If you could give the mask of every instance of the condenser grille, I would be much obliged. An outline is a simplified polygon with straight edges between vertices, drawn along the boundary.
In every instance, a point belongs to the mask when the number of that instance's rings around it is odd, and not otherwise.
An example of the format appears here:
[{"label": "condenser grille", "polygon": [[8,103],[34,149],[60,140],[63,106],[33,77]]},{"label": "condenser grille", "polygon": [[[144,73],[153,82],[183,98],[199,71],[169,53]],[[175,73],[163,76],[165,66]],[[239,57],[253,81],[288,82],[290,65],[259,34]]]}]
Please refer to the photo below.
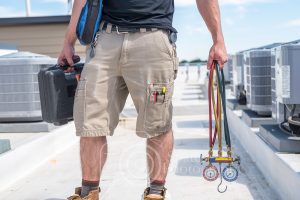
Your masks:
[{"label": "condenser grille", "polygon": [[266,96],[271,95],[271,86],[267,87],[262,87],[258,88],[254,86],[251,87],[252,93],[252,95],[257,96]]},{"label": "condenser grille", "polygon": [[261,76],[259,77],[252,77],[251,80],[251,85],[254,86],[263,87],[261,88],[268,86],[270,86],[271,89],[271,81],[270,76]]},{"label": "condenser grille", "polygon": [[[268,78],[271,74],[271,70],[270,67],[266,66],[267,67],[252,67],[251,70],[251,76],[268,76]],[[250,72],[249,73],[250,75]]]},{"label": "condenser grille", "polygon": [[[271,96],[266,96],[262,95],[264,96],[251,96],[251,104],[254,106],[271,106],[272,104]],[[258,111],[266,111],[264,110],[260,109],[262,110],[255,110]],[[269,111],[268,109],[267,111]]]},{"label": "condenser grille", "polygon": [[253,57],[249,59],[251,64],[251,66],[270,66],[271,64],[271,59],[268,55],[268,57]]},{"label": "condenser grille", "polygon": [[271,112],[272,101],[271,86],[271,52],[268,50],[253,50],[255,51],[246,52],[244,58],[246,65],[246,79],[247,97],[248,107],[257,112],[258,113],[266,113]]},{"label": "condenser grille", "polygon": [[5,121],[28,121],[41,120],[41,109],[39,92],[38,77],[38,72],[42,69],[44,69],[52,66],[56,63],[56,59],[53,59],[47,56],[40,55],[23,52],[18,53],[0,57],[0,122]]}]

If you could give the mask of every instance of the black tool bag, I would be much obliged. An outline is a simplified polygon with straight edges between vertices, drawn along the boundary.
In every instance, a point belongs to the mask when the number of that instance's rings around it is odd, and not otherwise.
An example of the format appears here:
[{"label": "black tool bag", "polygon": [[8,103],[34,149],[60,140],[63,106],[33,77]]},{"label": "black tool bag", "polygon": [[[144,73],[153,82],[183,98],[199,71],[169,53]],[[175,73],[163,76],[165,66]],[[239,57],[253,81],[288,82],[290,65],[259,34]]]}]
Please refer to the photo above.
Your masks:
[{"label": "black tool bag", "polygon": [[102,1],[104,0],[87,0],[85,5],[82,9],[79,19],[77,24],[76,33],[78,39],[82,45],[90,45],[93,41],[100,26],[102,15]]},{"label": "black tool bag", "polygon": [[39,71],[38,77],[40,96],[42,115],[43,120],[49,123],[53,123],[55,125],[60,125],[68,123],[68,121],[73,119],[73,112],[74,98],[77,86],[78,80],[84,65],[83,63],[78,63],[73,66],[74,70],[70,72],[66,71],[67,67],[63,67],[56,65],[50,68],[43,70]]}]

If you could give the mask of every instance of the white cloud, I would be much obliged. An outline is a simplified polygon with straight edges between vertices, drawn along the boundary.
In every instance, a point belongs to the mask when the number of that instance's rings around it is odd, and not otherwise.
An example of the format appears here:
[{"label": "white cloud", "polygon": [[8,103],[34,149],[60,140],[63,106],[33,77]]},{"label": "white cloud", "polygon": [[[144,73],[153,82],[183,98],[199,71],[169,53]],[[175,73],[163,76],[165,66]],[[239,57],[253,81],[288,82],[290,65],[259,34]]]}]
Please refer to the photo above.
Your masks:
[{"label": "white cloud", "polygon": [[259,3],[263,3],[270,2],[273,0],[219,0],[220,4],[223,5],[243,5],[248,4]]},{"label": "white cloud", "polygon": [[235,8],[235,12],[234,10],[235,14],[235,17],[239,19],[240,19],[244,18],[247,13],[249,10],[248,11],[247,6],[243,5],[236,5]]},{"label": "white cloud", "polygon": [[[274,1],[272,0],[219,0],[221,6],[222,5],[243,5],[257,3],[265,3]],[[187,6],[196,5],[196,0],[175,0],[176,7],[177,6]]]},{"label": "white cloud", "polygon": [[68,2],[68,0],[43,0],[43,2],[48,3],[58,3],[67,4]]},{"label": "white cloud", "polygon": [[10,7],[0,6],[0,18],[18,17],[22,17],[23,16],[24,18],[25,14],[25,10],[23,11],[16,10]]},{"label": "white cloud", "polygon": [[196,0],[175,0],[175,5],[178,6],[185,6],[196,5],[195,1],[196,3]]},{"label": "white cloud", "polygon": [[292,20],[286,23],[286,26],[289,27],[296,27],[300,26],[300,19],[296,19]]},{"label": "white cloud", "polygon": [[[273,2],[280,1],[282,0],[219,0],[220,6],[232,6],[235,8],[236,18],[240,19],[244,18],[244,17],[248,11],[247,6],[253,4],[264,3],[268,3]],[[187,6],[191,6],[196,5],[196,0],[175,0],[175,5],[180,7]],[[226,19],[224,20],[227,25],[233,25],[234,23],[234,21],[232,20]]]},{"label": "white cloud", "polygon": [[235,21],[232,19],[228,17],[224,19],[224,21],[227,25],[231,26],[235,24]]}]

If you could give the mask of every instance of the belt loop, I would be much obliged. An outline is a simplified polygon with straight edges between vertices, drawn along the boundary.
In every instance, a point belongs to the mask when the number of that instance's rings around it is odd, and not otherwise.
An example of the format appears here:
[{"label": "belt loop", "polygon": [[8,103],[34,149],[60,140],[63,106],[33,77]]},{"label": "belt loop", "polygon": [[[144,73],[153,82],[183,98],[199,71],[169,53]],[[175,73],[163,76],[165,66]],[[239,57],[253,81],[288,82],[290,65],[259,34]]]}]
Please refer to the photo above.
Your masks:
[{"label": "belt loop", "polygon": [[101,21],[100,28],[101,33],[102,32],[104,25],[104,21]]},{"label": "belt loop", "polygon": [[151,28],[152,33],[153,32],[159,30],[156,28]]},{"label": "belt loop", "polygon": [[106,32],[109,33],[113,32],[112,31],[112,24],[108,23],[107,24]]},{"label": "belt loop", "polygon": [[147,29],[145,28],[140,28],[140,32],[142,33],[146,33],[147,31]]}]

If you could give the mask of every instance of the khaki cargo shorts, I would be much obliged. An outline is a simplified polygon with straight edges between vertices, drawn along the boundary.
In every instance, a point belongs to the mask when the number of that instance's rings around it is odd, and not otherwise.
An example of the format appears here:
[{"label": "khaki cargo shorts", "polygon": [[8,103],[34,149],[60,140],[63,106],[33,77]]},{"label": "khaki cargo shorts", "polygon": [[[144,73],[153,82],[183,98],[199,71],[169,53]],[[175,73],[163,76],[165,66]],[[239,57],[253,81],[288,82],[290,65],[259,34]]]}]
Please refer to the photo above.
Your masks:
[{"label": "khaki cargo shorts", "polygon": [[154,31],[120,34],[114,32],[108,33],[104,31],[99,33],[98,42],[95,48],[95,56],[91,59],[89,55],[91,50],[89,46],[87,49],[87,60],[78,85],[75,97],[74,110],[74,117],[76,129],[76,135],[86,137],[92,137],[113,135],[114,131],[119,121],[119,116],[124,106],[129,93],[133,100],[136,110],[138,114],[136,126],[136,132],[138,136],[146,138],[154,137],[166,132],[172,128],[172,100],[174,81],[177,72],[178,64],[175,45],[170,43],[166,32],[161,30]]}]

